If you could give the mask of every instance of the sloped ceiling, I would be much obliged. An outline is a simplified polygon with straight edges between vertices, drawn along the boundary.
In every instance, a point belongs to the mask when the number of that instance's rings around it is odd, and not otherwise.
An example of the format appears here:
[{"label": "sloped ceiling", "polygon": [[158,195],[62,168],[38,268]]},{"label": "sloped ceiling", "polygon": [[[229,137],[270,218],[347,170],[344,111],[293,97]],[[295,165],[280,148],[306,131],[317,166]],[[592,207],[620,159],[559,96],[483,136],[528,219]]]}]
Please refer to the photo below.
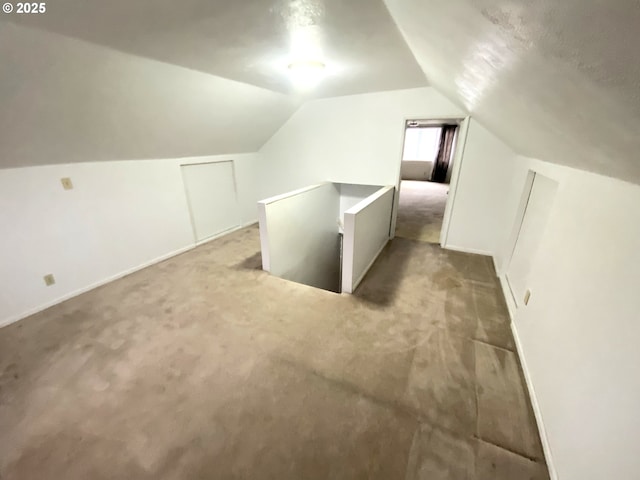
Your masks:
[{"label": "sloped ceiling", "polygon": [[314,92],[314,96],[332,96],[426,86],[425,77],[381,0],[85,0],[56,0],[49,3],[46,15],[11,15],[12,21],[87,41],[139,56],[151,58],[283,93],[294,93],[287,74],[287,67],[293,56],[310,56],[326,62],[329,75]]},{"label": "sloped ceiling", "polygon": [[[311,98],[426,86],[426,77],[381,0],[183,0],[55,0],[46,3],[46,14],[0,14],[0,168],[89,161],[167,158],[257,151],[303,102]],[[318,88],[304,94],[291,88],[287,65],[302,55],[326,61],[328,75]]]},{"label": "sloped ceiling", "polygon": [[[594,1],[462,0],[247,0],[231,2],[224,0],[59,0],[48,2],[46,15],[2,15],[0,21],[0,102],[0,167],[113,159],[148,158],[256,151],[305,99],[432,85],[470,112],[518,153],[640,183],[640,47],[640,4],[639,0]],[[285,71],[295,46],[308,44],[327,61],[332,73],[309,97],[294,96]]]},{"label": "sloped ceiling", "polygon": [[640,184],[640,4],[637,0],[597,1],[571,0],[557,1],[503,0],[384,0],[431,84],[471,112],[518,153],[615,177]]},{"label": "sloped ceiling", "polygon": [[156,159],[256,151],[290,116],[298,106],[297,100],[283,94],[157,61],[136,57],[67,37],[0,21],[0,103],[0,168],[111,160]]}]

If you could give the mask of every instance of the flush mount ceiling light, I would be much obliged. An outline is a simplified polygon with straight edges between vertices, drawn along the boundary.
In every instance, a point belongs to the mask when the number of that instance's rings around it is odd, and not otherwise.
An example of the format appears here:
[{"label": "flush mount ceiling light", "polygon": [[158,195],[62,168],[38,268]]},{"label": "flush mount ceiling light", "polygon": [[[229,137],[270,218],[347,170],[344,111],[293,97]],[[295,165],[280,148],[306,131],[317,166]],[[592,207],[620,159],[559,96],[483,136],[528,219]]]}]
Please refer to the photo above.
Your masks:
[{"label": "flush mount ceiling light", "polygon": [[317,61],[308,61],[296,61],[289,64],[288,66],[290,78],[295,86],[300,89],[307,89],[312,88],[315,86],[324,78],[326,66],[323,62]]}]

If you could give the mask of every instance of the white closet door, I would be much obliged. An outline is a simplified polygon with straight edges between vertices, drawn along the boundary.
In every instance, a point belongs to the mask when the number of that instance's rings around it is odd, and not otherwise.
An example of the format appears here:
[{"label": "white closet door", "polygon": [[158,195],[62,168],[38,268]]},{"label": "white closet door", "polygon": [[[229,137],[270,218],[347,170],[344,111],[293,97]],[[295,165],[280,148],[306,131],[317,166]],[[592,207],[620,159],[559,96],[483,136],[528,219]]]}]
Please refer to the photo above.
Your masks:
[{"label": "white closet door", "polygon": [[232,161],[188,165],[181,166],[184,183],[189,204],[196,241],[202,241],[240,225],[240,216],[235,187]]},{"label": "white closet door", "polygon": [[556,193],[558,185],[555,181],[536,173],[532,186],[528,202],[524,214],[520,230],[516,241],[508,271],[506,276],[517,306],[522,305],[528,285],[529,274],[538,253],[539,247],[551,210],[552,203]]}]

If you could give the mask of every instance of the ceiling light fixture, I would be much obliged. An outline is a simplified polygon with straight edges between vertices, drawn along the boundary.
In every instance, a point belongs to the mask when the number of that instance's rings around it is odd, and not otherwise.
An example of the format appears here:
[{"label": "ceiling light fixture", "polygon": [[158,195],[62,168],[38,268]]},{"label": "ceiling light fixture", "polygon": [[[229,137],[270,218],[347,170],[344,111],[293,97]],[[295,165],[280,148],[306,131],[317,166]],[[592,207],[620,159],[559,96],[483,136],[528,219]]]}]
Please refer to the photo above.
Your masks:
[{"label": "ceiling light fixture", "polygon": [[300,89],[309,89],[314,87],[324,78],[326,66],[323,62],[317,61],[306,61],[296,61],[289,64],[288,66],[290,77],[294,85],[295,86]]}]

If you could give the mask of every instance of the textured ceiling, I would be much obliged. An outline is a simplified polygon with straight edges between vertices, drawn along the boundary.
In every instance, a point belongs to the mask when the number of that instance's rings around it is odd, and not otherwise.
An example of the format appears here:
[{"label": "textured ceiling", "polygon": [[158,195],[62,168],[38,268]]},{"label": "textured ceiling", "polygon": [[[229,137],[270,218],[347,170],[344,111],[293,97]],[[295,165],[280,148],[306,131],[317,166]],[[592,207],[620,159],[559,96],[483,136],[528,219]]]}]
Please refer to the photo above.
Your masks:
[{"label": "textured ceiling", "polygon": [[384,0],[431,84],[461,104],[519,153],[640,183],[640,11],[639,0],[542,0],[460,0],[443,2],[438,0]]},{"label": "textured ceiling", "polygon": [[11,15],[12,21],[106,46],[125,52],[162,61],[284,93],[292,93],[286,67],[294,55],[319,57],[326,59],[329,75],[314,92],[313,96],[332,96],[425,86],[425,77],[381,0],[154,0],[55,0],[48,2],[45,15]]},{"label": "textured ceiling", "polygon": [[[94,129],[86,134],[86,145],[71,156],[81,162],[96,144],[104,143],[104,157],[131,158],[132,153],[148,158],[166,151],[167,156],[184,150],[177,139],[162,150],[171,128],[170,112],[183,111],[182,123],[192,125],[185,139],[189,151],[248,151],[277,128],[299,101],[259,89],[248,90],[228,79],[282,93],[292,93],[285,65],[297,55],[325,58],[331,74],[311,96],[324,97],[432,85],[465,108],[519,153],[640,183],[640,33],[640,0],[538,0],[346,0],[135,0],[51,0],[44,15],[3,15],[3,19],[47,33],[49,39],[0,25],[4,31],[0,54],[3,70],[0,85],[2,104],[24,109],[14,118],[8,114],[1,118],[6,126],[0,144],[15,144],[2,161],[17,164],[59,161],[40,154],[45,152],[9,134],[18,131],[17,120],[41,126],[40,132],[64,130],[71,146],[74,129],[89,130],[84,118],[74,110],[91,109]],[[152,132],[163,141],[148,140],[147,146],[132,148],[140,128]],[[73,53],[65,54],[65,36],[109,48],[96,50],[71,42]],[[135,58],[145,57],[166,63],[140,63],[149,81],[145,84],[136,74]],[[243,141],[246,123],[265,121]],[[167,63],[214,75],[196,77]],[[188,84],[198,78],[198,90],[184,91],[180,77]],[[210,125],[221,125],[218,138],[206,136]],[[116,110],[126,117],[128,130],[115,121]],[[105,53],[110,49],[134,55],[128,59]],[[39,84],[27,101],[25,84]],[[117,138],[124,138],[122,151],[113,152]],[[95,102],[102,95],[108,103],[106,110]],[[84,99],[82,104],[72,97],[76,90]],[[200,90],[206,91],[206,102],[199,102]],[[144,116],[133,106],[145,104]],[[20,86],[17,78],[24,73],[26,81]],[[67,158],[61,145],[59,158]],[[51,118],[53,128],[42,118]],[[102,131],[113,132],[112,140]]]}]

